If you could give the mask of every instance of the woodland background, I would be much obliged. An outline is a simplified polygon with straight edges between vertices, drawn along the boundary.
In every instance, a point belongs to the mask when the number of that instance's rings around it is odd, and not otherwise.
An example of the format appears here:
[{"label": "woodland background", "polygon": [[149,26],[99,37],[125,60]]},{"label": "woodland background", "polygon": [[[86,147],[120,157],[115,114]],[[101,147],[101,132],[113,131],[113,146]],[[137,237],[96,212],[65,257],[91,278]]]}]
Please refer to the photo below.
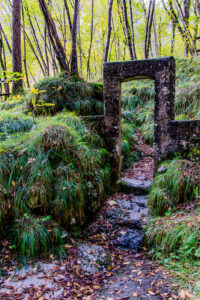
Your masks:
[{"label": "woodland background", "polygon": [[[200,49],[199,36],[200,0],[152,0],[148,1],[142,0],[118,0],[114,1],[96,0],[40,0],[36,1],[26,0],[14,0],[12,5],[11,0],[2,0],[0,4],[0,63],[1,71],[16,72],[24,74],[24,84],[29,87],[40,78],[58,73],[60,69],[77,73],[83,78],[91,80],[101,80],[104,61],[121,61],[173,55],[177,57],[187,56],[191,57],[198,56]],[[8,93],[8,87],[5,82],[4,87]],[[20,80],[14,85],[21,85]],[[3,75],[9,77],[9,72]]]}]

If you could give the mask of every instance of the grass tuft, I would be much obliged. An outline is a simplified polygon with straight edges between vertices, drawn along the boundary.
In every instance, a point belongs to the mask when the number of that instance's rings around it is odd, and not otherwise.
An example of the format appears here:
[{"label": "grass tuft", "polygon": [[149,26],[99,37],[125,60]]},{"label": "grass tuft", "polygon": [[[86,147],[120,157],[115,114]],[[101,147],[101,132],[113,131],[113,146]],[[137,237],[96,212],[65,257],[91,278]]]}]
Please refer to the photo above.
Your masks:
[{"label": "grass tuft", "polygon": [[195,190],[198,185],[193,178],[192,174],[188,174],[187,170],[190,165],[189,161],[183,160],[173,160],[167,164],[167,170],[164,174],[160,174],[155,177],[152,189],[151,190],[148,201],[148,205],[151,211],[154,216],[164,216],[167,211],[176,207],[180,203],[184,203],[188,201],[191,201],[195,199]]}]

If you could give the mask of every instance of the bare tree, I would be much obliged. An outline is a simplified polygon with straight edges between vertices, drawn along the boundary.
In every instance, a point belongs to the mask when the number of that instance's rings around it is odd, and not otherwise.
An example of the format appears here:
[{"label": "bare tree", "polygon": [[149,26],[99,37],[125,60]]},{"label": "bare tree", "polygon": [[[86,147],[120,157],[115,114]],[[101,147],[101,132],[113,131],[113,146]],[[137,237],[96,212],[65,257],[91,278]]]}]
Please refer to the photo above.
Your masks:
[{"label": "bare tree", "polygon": [[[21,0],[13,0],[12,13],[12,60],[13,72],[17,73],[22,74],[22,69],[21,40]],[[18,93],[19,91],[23,89],[23,83],[22,79],[18,79],[13,81],[13,88],[12,86],[13,93]]]},{"label": "bare tree", "polygon": [[108,58],[109,47],[110,45],[110,41],[112,29],[111,20],[112,22],[112,14],[113,0],[110,0],[109,3],[108,18],[108,30],[107,39],[104,55],[104,62],[107,62]]},{"label": "bare tree", "polygon": [[145,43],[145,59],[149,58],[149,54],[151,42],[151,33],[153,21],[155,8],[155,0],[150,0],[149,5],[148,12],[146,20],[146,26]]},{"label": "bare tree", "polygon": [[130,12],[131,28],[131,34],[132,50],[135,61],[137,58],[135,46],[135,36],[134,29],[133,14],[133,9],[132,0],[129,0],[129,8]]},{"label": "bare tree", "polygon": [[88,54],[87,69],[87,73],[89,80],[90,78],[90,59],[92,47],[93,36],[94,28],[94,0],[90,0],[92,1],[92,15],[91,22],[90,37],[90,42]]},{"label": "bare tree", "polygon": [[77,74],[78,76],[78,68],[77,51],[77,30],[78,22],[79,10],[80,0],[75,0],[74,9],[73,25],[72,28],[72,44],[71,61],[71,73],[73,74]]},{"label": "bare tree", "polygon": [[132,46],[132,41],[129,21],[128,19],[127,8],[126,4],[126,0],[122,0],[123,6],[124,19],[126,34],[127,38],[127,42],[130,56],[131,60],[132,60],[136,59],[134,57]]},{"label": "bare tree", "polygon": [[68,22],[70,30],[71,35],[72,33],[72,23],[69,9],[67,0],[64,0],[64,5],[66,10]]},{"label": "bare tree", "polygon": [[50,40],[56,55],[61,71],[64,71],[69,72],[69,68],[66,57],[64,49],[58,35],[55,24],[48,9],[48,7],[45,1],[46,0],[38,0],[39,4],[45,20],[45,22]]}]

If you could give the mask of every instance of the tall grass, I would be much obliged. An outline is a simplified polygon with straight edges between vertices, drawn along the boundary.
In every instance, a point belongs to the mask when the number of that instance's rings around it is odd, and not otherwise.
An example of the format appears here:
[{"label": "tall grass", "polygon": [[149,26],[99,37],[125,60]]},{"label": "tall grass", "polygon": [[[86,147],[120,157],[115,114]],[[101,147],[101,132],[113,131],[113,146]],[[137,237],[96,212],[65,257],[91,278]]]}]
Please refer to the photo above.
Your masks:
[{"label": "tall grass", "polygon": [[196,185],[194,180],[186,171],[184,166],[187,164],[187,161],[181,160],[173,160],[167,164],[167,171],[163,174],[159,174],[155,177],[154,181],[153,186],[149,195],[148,201],[148,205],[151,211],[154,216],[164,216],[167,211],[176,207],[180,203],[184,203],[187,201],[192,201],[195,197],[195,191]]}]

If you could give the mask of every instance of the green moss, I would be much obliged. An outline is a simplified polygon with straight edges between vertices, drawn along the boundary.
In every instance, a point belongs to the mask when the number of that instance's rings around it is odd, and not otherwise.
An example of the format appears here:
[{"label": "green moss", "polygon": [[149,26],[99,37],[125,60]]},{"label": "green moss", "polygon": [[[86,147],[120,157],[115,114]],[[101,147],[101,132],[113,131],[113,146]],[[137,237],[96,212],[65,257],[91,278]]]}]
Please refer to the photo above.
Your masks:
[{"label": "green moss", "polygon": [[66,76],[65,72],[53,77],[45,77],[40,81],[36,83],[34,87],[37,91],[35,96],[33,93],[32,99],[30,103],[30,109],[34,108],[35,114],[54,114],[63,110],[63,109],[67,109],[69,111],[74,111],[80,115],[92,115],[103,114],[103,88],[101,84],[93,83],[88,84],[83,80],[77,77],[71,76],[73,77]]}]

